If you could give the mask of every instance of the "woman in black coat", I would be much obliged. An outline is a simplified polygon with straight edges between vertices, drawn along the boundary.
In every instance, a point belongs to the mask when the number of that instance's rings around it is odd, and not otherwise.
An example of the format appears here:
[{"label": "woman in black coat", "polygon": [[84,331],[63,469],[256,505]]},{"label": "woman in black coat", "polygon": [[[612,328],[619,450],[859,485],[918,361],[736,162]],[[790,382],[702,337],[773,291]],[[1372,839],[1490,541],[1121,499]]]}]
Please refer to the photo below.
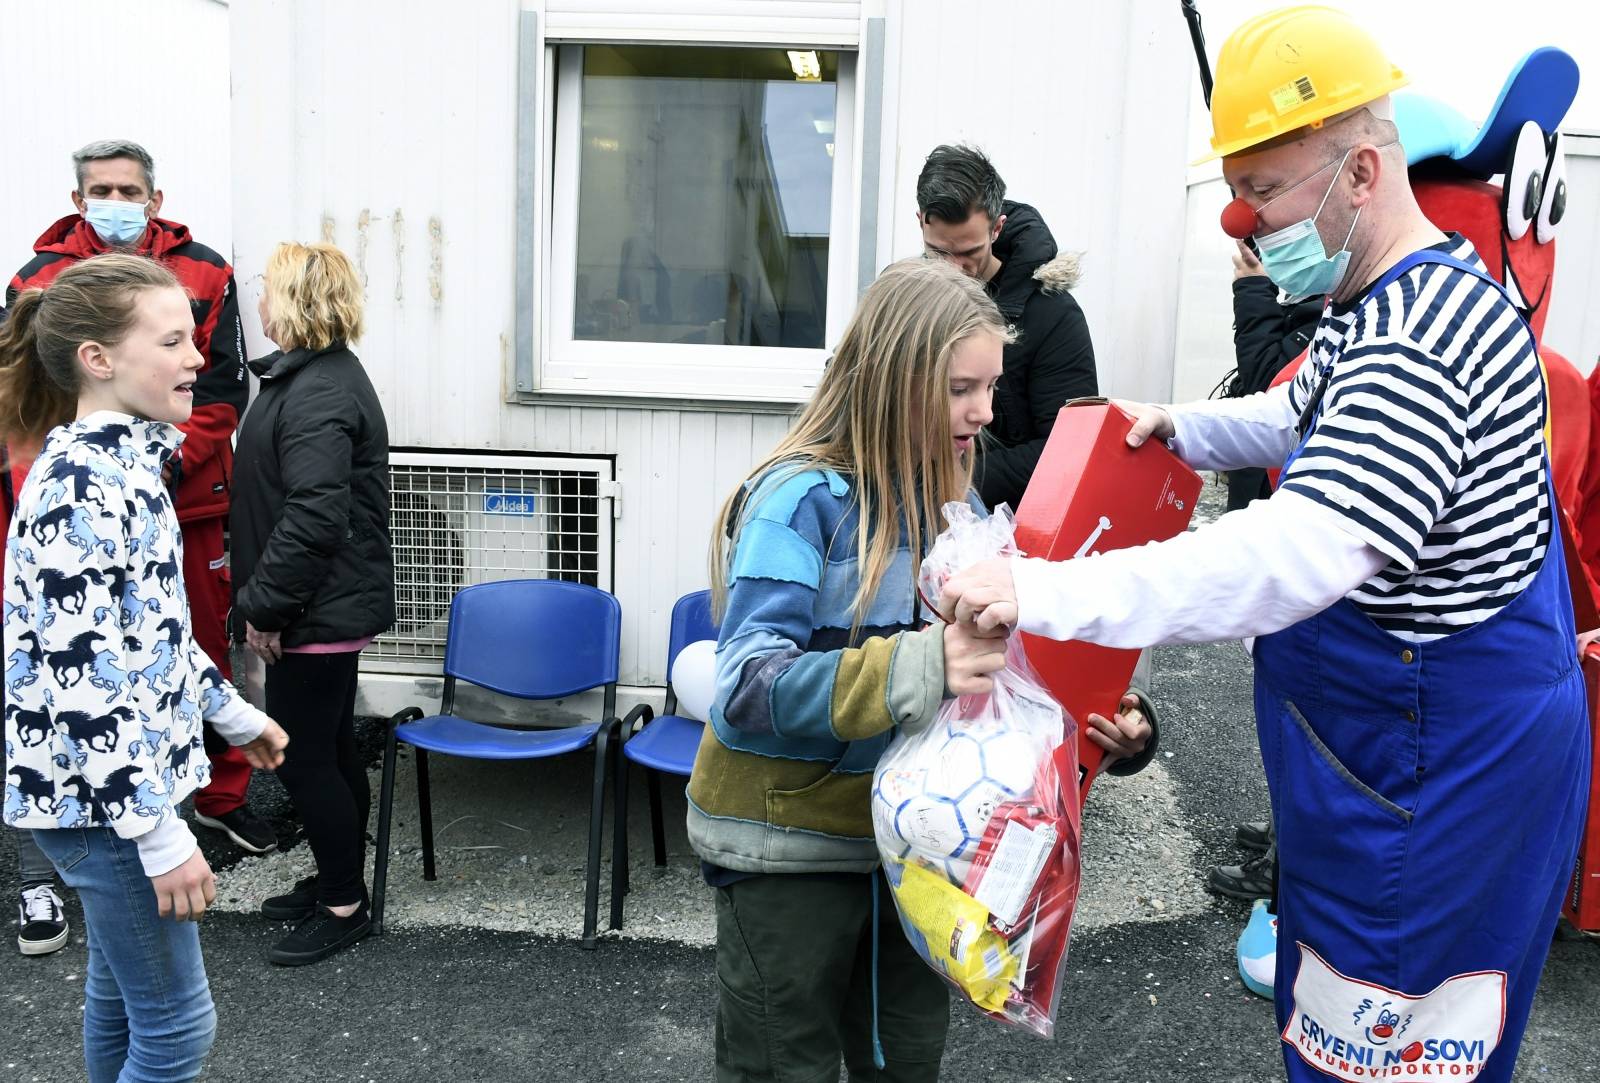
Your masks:
[{"label": "woman in black coat", "polygon": [[347,344],[362,332],[362,286],[348,259],[333,245],[280,244],[268,261],[260,310],[264,332],[282,349],[251,364],[261,387],[238,432],[231,518],[234,631],[266,665],[266,708],[289,732],[292,748],[279,775],[300,815],[318,871],[262,905],[263,915],[297,925],[268,955],[280,966],[313,963],[359,940],[370,931],[364,869],[370,790],[352,733],[360,651],[394,620],[394,575],[389,533],[388,434],[380,402],[363,368]]}]

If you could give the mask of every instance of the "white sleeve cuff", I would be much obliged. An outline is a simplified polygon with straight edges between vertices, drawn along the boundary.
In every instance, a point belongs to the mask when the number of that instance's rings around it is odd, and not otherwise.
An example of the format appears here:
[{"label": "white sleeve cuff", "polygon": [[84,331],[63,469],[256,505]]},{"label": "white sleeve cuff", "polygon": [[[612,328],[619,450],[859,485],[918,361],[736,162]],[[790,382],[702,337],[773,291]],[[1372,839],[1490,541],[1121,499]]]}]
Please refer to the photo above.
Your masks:
[{"label": "white sleeve cuff", "polygon": [[221,708],[205,719],[230,745],[241,745],[249,743],[259,737],[270,717],[249,703],[240,695],[232,693]]},{"label": "white sleeve cuff", "polygon": [[161,818],[156,827],[134,838],[141,864],[147,877],[154,878],[182,865],[194,852],[197,845],[189,825],[175,810]]}]

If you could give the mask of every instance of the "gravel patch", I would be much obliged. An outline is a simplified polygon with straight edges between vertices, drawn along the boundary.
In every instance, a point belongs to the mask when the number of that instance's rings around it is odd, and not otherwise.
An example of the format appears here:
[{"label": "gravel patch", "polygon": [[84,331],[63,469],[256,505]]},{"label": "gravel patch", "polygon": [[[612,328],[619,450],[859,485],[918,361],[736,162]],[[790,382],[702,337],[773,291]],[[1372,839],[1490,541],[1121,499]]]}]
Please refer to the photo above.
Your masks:
[{"label": "gravel patch", "polygon": [[1094,930],[1130,921],[1166,919],[1206,912],[1213,902],[1194,873],[1201,850],[1178,804],[1176,784],[1160,756],[1143,771],[1128,777],[1106,776],[1097,780],[1084,812],[1083,881],[1074,921],[1074,930]]},{"label": "gravel patch", "polygon": [[1191,519],[1190,529],[1214,521],[1226,513],[1227,491],[1225,473],[1210,471],[1205,471],[1200,474],[1203,483],[1200,497]]},{"label": "gravel patch", "polygon": [[[413,761],[403,750],[397,780],[385,922],[396,927],[466,927],[577,938],[580,934],[591,761],[581,756],[538,765],[431,758],[438,879],[422,880]],[[1138,919],[1151,920],[1200,912],[1208,900],[1191,872],[1199,846],[1182,825],[1172,778],[1159,760],[1139,775],[1098,781],[1085,818],[1084,877],[1074,928],[1086,930]],[[643,781],[636,776],[630,791],[631,887],[621,936],[705,946],[716,942],[713,903],[685,838],[683,786],[670,778],[663,785],[669,862],[663,869],[653,866]],[[242,861],[218,872],[217,910],[254,913],[263,901],[313,870],[310,848],[298,840],[288,850]],[[610,877],[610,821],[608,817],[601,881],[601,924],[607,919]],[[380,782],[375,769],[370,776],[375,798]]]}]

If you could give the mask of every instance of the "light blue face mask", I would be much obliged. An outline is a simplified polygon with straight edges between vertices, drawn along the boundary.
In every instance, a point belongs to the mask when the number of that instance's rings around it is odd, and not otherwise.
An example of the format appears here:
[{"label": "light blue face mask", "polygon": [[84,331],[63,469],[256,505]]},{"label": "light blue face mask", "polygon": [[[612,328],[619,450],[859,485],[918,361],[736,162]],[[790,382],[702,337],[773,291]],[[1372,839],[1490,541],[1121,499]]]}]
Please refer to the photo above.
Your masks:
[{"label": "light blue face mask", "polygon": [[130,245],[140,237],[146,228],[147,222],[145,211],[147,203],[137,203],[121,200],[97,199],[85,199],[86,208],[82,215],[106,244],[117,246]]},{"label": "light blue face mask", "polygon": [[[1359,207],[1340,251],[1329,257],[1316,224],[1349,155],[1348,151],[1337,163],[1339,167],[1314,215],[1267,235],[1255,238],[1260,260],[1268,277],[1293,301],[1328,295],[1337,289],[1348,267],[1351,256],[1348,246],[1361,212]],[[1257,209],[1258,213],[1326,169],[1326,165]]]}]

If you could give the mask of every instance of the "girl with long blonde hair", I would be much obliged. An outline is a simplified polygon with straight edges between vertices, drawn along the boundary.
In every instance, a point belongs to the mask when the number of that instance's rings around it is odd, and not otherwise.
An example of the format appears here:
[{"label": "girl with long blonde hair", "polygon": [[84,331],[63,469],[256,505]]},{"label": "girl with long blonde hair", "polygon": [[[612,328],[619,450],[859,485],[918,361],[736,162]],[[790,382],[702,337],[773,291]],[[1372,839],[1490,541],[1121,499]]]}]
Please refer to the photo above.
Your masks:
[{"label": "girl with long blonde hair", "polygon": [[726,501],[712,546],[712,576],[721,624],[714,705],[689,786],[689,835],[716,895],[720,997],[716,1035],[717,1079],[831,1078],[843,1056],[855,1078],[873,1078],[874,1061],[894,1079],[936,1078],[949,1011],[946,988],[910,948],[881,889],[869,798],[873,769],[897,727],[911,732],[931,723],[945,695],[986,691],[1002,661],[1003,640],[977,638],[972,627],[924,623],[914,583],[918,563],[941,524],[940,506],[968,497],[977,434],[988,422],[1008,329],[981,285],[945,263],[919,258],[895,263],[866,291],[817,389],[788,434]]}]

